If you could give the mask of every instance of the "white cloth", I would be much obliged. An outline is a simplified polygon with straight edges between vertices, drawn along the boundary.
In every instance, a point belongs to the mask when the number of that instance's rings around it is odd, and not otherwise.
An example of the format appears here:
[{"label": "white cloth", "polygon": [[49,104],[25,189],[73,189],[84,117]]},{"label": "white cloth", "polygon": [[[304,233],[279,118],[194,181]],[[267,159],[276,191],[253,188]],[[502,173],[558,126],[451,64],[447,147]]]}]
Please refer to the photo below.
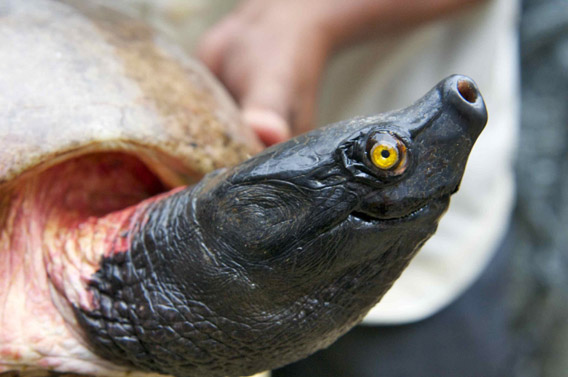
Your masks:
[{"label": "white cloth", "polygon": [[[344,51],[332,61],[324,79],[319,107],[318,124],[327,124],[358,115],[371,114],[407,106],[426,92],[440,80],[453,73],[467,74],[476,81],[485,99],[489,114],[489,122],[473,149],[460,190],[453,198],[448,213],[444,216],[434,237],[429,240],[394,286],[365,319],[365,323],[396,324],[418,321],[435,313],[451,302],[474,282],[491,258],[506,229],[512,207],[514,191],[512,163],[518,125],[517,116],[518,90],[516,38],[517,4],[511,0],[493,0],[475,6],[449,17],[397,35],[390,35]],[[198,36],[236,4],[236,0],[124,0],[124,6],[136,5],[139,13],[190,50],[194,47]]]}]

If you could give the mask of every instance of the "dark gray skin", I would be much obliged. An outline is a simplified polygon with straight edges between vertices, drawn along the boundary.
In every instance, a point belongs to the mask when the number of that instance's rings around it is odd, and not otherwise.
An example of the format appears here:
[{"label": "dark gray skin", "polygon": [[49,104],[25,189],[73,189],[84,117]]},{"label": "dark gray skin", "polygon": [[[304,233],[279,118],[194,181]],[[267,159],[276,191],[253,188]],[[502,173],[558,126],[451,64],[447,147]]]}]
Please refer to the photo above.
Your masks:
[{"label": "dark gray skin", "polygon": [[[76,314],[92,348],[104,358],[140,369],[183,376],[229,376],[248,375],[295,361],[329,345],[361,320],[391,286],[424,242],[435,232],[439,218],[447,208],[450,196],[458,189],[469,153],[487,118],[484,102],[472,81],[464,76],[451,76],[440,83],[415,104],[405,109],[376,116],[358,118],[319,129],[276,146],[233,168],[211,173],[199,184],[153,204],[146,222],[134,233],[130,251],[104,259],[100,269],[93,277],[90,288],[101,308],[90,312],[76,308]],[[406,168],[379,169],[370,162],[368,151],[374,139],[385,134],[401,141],[407,149]]]}]

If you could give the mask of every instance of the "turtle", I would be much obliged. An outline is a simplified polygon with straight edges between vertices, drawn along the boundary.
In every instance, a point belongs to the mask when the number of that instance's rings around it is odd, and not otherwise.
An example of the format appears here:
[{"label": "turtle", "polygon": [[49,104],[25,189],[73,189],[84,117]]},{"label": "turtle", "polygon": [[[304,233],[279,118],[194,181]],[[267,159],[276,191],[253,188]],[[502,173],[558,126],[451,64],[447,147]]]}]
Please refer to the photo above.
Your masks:
[{"label": "turtle", "polygon": [[35,373],[42,371],[107,376],[165,374],[180,376],[245,376],[292,362],[328,346],[359,322],[391,286],[435,229],[460,183],[471,148],[487,122],[487,110],[474,80],[460,75],[449,76],[407,108],[370,116],[361,116],[320,128],[264,150],[250,129],[240,122],[238,108],[222,87],[205,68],[140,21],[93,2],[70,0],[4,0],[0,5],[0,363],[0,372]]}]

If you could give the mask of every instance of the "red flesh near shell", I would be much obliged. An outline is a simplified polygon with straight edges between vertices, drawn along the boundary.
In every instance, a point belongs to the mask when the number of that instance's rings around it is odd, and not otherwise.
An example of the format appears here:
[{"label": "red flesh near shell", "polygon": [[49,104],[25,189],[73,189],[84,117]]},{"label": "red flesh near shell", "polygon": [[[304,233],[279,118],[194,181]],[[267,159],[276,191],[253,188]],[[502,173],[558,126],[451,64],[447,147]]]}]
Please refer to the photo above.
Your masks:
[{"label": "red flesh near shell", "polygon": [[87,289],[88,279],[97,269],[103,255],[128,251],[130,243],[129,229],[144,220],[145,210],[149,204],[169,194],[159,179],[136,157],[122,153],[97,153],[69,160],[35,175],[22,178],[11,191],[5,226],[0,235],[0,254],[3,260],[0,264],[0,329],[10,329],[10,331],[0,331],[0,373],[26,364],[91,373],[102,367],[96,357],[86,352],[79,337],[69,303],[87,308],[94,306]]}]

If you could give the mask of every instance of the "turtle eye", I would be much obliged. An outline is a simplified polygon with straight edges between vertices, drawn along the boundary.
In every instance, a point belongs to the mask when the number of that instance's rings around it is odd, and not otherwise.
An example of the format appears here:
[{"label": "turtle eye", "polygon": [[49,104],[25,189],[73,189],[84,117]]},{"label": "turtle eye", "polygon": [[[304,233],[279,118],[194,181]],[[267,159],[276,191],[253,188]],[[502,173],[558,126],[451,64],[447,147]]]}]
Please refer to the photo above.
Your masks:
[{"label": "turtle eye", "polygon": [[406,147],[399,139],[389,133],[377,133],[368,139],[367,150],[368,158],[376,168],[381,170],[390,171],[398,175],[404,171],[406,164]]},{"label": "turtle eye", "polygon": [[398,163],[399,159],[399,152],[397,146],[387,142],[382,142],[374,145],[371,150],[370,155],[371,160],[376,167],[387,170],[392,168]]}]

